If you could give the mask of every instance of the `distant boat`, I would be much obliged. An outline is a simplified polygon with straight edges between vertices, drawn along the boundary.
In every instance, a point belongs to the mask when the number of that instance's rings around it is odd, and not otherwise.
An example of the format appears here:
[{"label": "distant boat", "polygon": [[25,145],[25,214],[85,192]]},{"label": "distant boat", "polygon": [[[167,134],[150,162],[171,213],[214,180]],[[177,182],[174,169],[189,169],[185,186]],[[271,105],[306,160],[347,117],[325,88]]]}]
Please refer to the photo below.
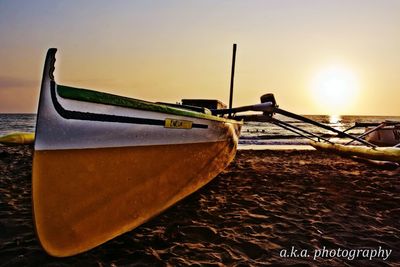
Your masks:
[{"label": "distant boat", "polygon": [[22,132],[15,132],[13,133],[1,136],[0,137],[0,144],[11,145],[34,144],[34,133]]},{"label": "distant boat", "polygon": [[[57,84],[53,76],[56,49],[50,49],[47,54],[41,88],[38,112],[34,150],[32,186],[34,218],[37,235],[43,248],[53,256],[70,256],[90,249],[140,225],[206,184],[224,169],[234,157],[237,147],[242,122],[225,117],[212,115],[207,108],[178,105],[160,104],[83,89],[69,87]],[[219,101],[202,101],[208,105],[215,103],[215,109],[219,105]]]}]

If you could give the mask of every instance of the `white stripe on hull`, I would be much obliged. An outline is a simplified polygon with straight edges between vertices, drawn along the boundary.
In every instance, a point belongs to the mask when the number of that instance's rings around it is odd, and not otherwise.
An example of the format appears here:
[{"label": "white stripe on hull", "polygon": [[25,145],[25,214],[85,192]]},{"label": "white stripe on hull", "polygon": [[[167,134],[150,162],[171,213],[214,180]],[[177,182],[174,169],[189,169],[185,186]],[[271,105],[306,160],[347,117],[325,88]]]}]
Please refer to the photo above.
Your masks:
[{"label": "white stripe on hull", "polygon": [[196,124],[200,124],[206,128],[179,129],[173,128],[166,128],[162,125],[140,124],[84,120],[68,119],[63,118],[57,111],[51,98],[51,84],[49,78],[44,78],[42,85],[41,92],[36,133],[35,150],[75,149],[116,147],[160,145],[211,142],[223,141],[229,139],[233,139],[237,143],[238,136],[241,124],[237,123],[216,121],[186,116],[182,116],[151,111],[141,110],[118,106],[87,102],[68,99],[60,97],[57,93],[57,88],[54,88],[57,101],[66,110],[88,113],[103,114],[147,119],[163,121],[168,118],[173,119],[190,121]]}]

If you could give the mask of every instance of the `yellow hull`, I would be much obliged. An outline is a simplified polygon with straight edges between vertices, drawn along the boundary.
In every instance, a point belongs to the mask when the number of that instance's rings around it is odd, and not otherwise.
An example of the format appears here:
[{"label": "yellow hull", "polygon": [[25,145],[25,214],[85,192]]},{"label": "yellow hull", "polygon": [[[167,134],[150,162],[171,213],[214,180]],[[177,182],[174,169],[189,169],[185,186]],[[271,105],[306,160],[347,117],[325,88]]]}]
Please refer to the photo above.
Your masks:
[{"label": "yellow hull", "polygon": [[33,199],[34,215],[37,234],[44,249],[53,256],[70,256],[90,249],[136,227],[198,189],[207,183],[225,168],[234,157],[236,150],[236,143],[231,140],[222,142],[151,146],[116,148],[56,150],[35,151],[33,169]]}]

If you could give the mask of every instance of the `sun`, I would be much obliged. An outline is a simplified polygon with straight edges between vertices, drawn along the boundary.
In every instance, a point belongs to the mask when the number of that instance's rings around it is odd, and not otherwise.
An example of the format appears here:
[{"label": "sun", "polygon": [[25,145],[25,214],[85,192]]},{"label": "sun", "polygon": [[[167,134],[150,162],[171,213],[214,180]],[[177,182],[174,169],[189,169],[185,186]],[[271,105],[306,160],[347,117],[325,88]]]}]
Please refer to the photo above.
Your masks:
[{"label": "sun", "polygon": [[358,92],[358,82],[354,73],[350,70],[341,66],[331,66],[323,69],[316,74],[312,82],[312,93],[317,105],[322,112],[326,114],[335,114],[339,115],[347,111],[354,102]]}]

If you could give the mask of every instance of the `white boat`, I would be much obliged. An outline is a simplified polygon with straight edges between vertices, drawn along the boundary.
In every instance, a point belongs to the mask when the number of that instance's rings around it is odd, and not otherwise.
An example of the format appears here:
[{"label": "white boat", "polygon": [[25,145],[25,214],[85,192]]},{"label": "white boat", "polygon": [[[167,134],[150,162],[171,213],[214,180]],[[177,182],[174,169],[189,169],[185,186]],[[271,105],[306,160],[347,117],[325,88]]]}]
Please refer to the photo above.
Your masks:
[{"label": "white boat", "polygon": [[[368,141],[379,146],[394,146],[400,143],[400,123],[397,124],[389,125],[388,125],[371,132],[364,138]],[[374,127],[366,127],[365,131],[367,132],[373,130]]]},{"label": "white boat", "polygon": [[234,157],[237,147],[242,122],[224,117],[211,115],[208,109],[154,103],[90,90],[69,87],[57,84],[53,77],[56,49],[50,49],[47,54],[41,88],[35,139],[32,181],[33,207],[36,232],[42,246],[52,256],[71,256],[90,249],[138,226],[198,189],[210,181],[226,167]]},{"label": "white boat", "polygon": [[379,123],[373,122],[356,122],[355,125],[347,129],[346,131],[359,127],[365,127],[365,132],[358,138],[365,138],[366,141],[375,145],[383,147],[388,147],[395,146],[400,144],[400,122],[396,121],[392,121],[386,120],[388,121],[378,122]]}]

